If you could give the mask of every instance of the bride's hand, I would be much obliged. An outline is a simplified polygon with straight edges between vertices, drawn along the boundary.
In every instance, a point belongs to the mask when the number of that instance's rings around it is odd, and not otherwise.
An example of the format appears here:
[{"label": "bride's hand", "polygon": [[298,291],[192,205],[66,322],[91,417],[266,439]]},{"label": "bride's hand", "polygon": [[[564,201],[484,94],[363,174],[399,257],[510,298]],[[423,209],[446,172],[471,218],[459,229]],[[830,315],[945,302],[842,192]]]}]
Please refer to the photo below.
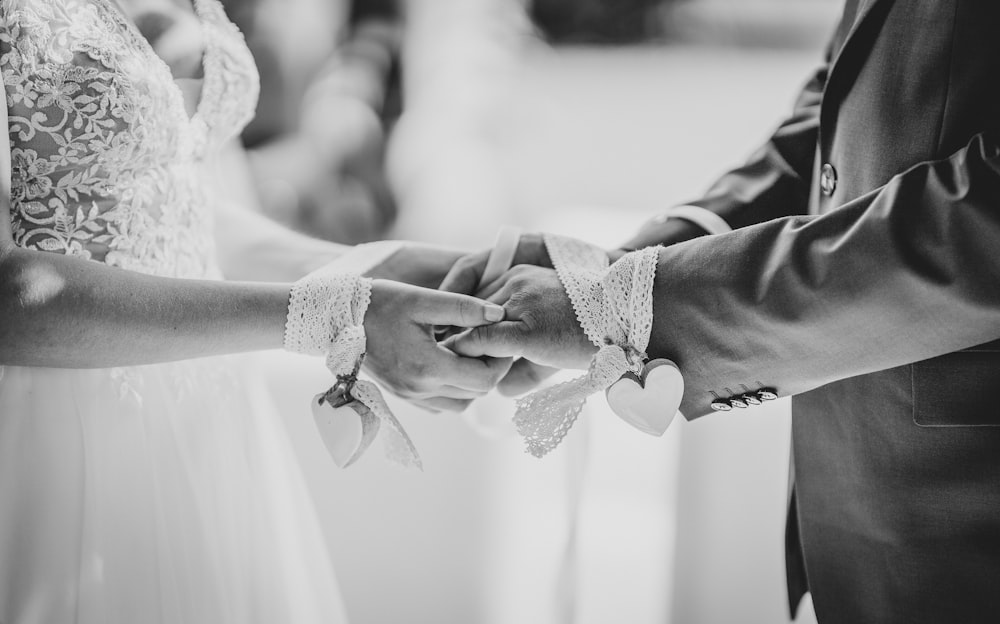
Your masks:
[{"label": "bride's hand", "polygon": [[367,354],[364,364],[366,371],[392,392],[420,406],[433,410],[462,411],[474,399],[489,392],[507,372],[511,365],[511,358],[470,358],[461,356],[439,344],[433,336],[433,325],[451,325],[473,328],[503,320],[503,307],[469,296],[426,289],[378,278],[372,284],[371,302],[364,321],[367,338]]}]

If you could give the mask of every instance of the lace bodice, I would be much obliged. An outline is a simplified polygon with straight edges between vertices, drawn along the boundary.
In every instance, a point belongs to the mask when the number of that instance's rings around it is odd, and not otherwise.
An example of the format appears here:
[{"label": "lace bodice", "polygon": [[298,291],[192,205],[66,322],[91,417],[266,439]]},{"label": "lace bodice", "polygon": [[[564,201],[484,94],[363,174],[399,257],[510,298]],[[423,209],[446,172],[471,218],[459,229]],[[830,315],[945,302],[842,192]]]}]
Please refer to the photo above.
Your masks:
[{"label": "lace bodice", "polygon": [[226,17],[218,0],[193,0],[206,41],[202,95],[193,117],[186,112],[182,93],[166,66],[139,31],[110,0],[0,0],[0,64],[7,97],[12,170],[12,222],[15,242],[22,247],[77,256],[131,270],[176,277],[207,277],[215,274],[212,232],[212,203],[204,176],[206,156],[240,131],[254,113],[259,85],[254,63],[239,31]]}]

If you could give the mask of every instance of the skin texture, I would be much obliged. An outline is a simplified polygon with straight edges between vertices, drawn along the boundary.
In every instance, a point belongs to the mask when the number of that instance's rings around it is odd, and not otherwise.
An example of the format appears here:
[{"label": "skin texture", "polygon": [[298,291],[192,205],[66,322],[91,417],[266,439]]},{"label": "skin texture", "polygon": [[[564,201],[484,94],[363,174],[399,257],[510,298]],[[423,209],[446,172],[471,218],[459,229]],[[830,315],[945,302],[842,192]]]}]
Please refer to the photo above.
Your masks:
[{"label": "skin texture", "polygon": [[[301,237],[244,209],[218,209],[218,230],[228,238],[220,243],[224,267],[252,266],[261,250],[279,281],[246,282],[171,279],[130,272],[73,257],[19,248],[14,244],[10,227],[10,154],[7,133],[0,138],[0,365],[11,365],[88,368],[143,364],[282,347],[291,281],[340,254],[342,247]],[[496,307],[469,296],[452,294],[376,279],[365,325],[370,337],[368,367],[388,387],[430,409],[460,409],[498,381],[510,365],[508,360],[486,361],[463,359],[439,346],[431,336],[431,324],[473,326],[487,323],[487,310]],[[421,283],[437,283],[455,252],[409,246],[372,271],[376,275],[409,279]],[[239,162],[229,162],[223,167],[240,168]],[[5,126],[7,122],[4,106],[0,119]]]},{"label": "skin texture", "polygon": [[517,265],[496,282],[490,290],[479,294],[494,302],[503,304],[506,315],[504,322],[473,329],[448,339],[445,343],[459,354],[470,357],[522,357],[513,366],[510,372],[499,384],[500,391],[509,395],[520,394],[532,388],[559,369],[567,368],[584,369],[597,349],[585,335],[577,320],[571,303],[554,270],[530,265]]},{"label": "skin texture", "polygon": [[[478,357],[486,355],[519,357],[497,387],[501,393],[510,396],[519,395],[531,390],[562,368],[586,368],[596,348],[586,337],[576,318],[572,305],[554,271],[541,234],[534,233],[522,235],[510,270],[496,282],[477,292],[478,285],[491,250],[467,255],[456,262],[442,282],[441,290],[476,295],[505,306],[506,322],[464,333],[448,339],[447,344],[463,355]],[[612,250],[607,253],[612,262],[624,254],[624,250]]]}]

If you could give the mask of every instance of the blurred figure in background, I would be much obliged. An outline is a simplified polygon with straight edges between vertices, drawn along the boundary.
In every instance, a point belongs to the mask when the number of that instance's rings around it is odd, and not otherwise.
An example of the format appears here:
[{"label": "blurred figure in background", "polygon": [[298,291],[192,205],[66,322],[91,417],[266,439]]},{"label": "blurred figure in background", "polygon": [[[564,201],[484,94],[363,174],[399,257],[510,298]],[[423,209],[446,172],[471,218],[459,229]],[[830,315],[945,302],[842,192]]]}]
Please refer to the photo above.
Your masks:
[{"label": "blurred figure in background", "polygon": [[396,216],[396,203],[384,173],[385,149],[389,133],[401,110],[400,55],[402,32],[401,13],[395,0],[226,0],[225,4],[246,37],[260,68],[262,88],[257,116],[242,135],[264,213],[296,229],[337,242],[356,243],[380,239]]}]

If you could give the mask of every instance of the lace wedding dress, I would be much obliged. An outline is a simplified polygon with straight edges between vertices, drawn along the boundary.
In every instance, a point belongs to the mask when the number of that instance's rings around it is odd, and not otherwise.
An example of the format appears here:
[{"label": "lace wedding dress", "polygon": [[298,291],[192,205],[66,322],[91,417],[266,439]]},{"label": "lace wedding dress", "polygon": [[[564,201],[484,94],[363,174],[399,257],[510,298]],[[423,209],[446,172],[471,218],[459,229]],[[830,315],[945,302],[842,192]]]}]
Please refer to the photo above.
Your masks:
[{"label": "lace wedding dress", "polygon": [[[344,621],[343,607],[317,519],[286,431],[242,358],[201,359],[162,365],[93,370],[0,367],[0,624],[248,624],[337,624]],[[190,117],[169,69],[112,0],[0,0],[0,65],[7,95],[12,168],[12,224],[16,243],[24,248],[70,255],[128,270],[179,278],[217,279],[212,232],[211,199],[204,173],[205,158],[240,130],[253,113],[258,87],[256,71],[240,34],[225,16],[217,0],[194,0],[206,43],[203,90],[196,112]]]}]

